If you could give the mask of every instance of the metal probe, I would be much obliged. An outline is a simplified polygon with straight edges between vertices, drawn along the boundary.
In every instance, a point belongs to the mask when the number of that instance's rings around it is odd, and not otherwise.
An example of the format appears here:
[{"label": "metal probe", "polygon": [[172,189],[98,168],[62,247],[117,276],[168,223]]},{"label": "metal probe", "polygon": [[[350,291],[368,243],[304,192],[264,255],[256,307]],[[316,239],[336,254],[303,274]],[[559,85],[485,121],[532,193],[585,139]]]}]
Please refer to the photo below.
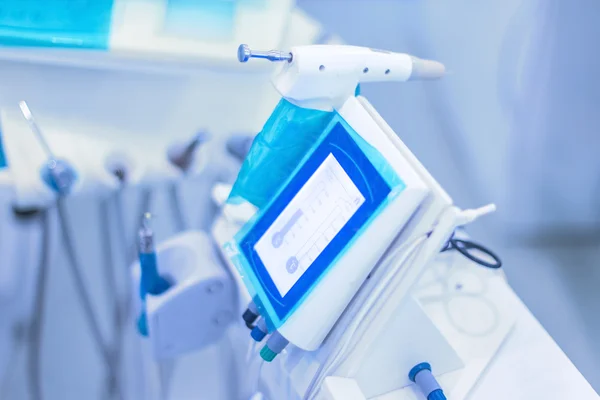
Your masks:
[{"label": "metal probe", "polygon": [[50,159],[56,159],[48,143],[44,137],[27,104],[25,101],[19,102],[19,106],[23,115],[27,121],[29,126],[32,131],[37,137],[45,152]]},{"label": "metal probe", "polygon": [[251,50],[247,44],[241,44],[238,49],[238,60],[243,63],[247,62],[251,58],[257,58],[266,59],[270,61],[277,62],[284,61],[291,62],[293,57],[291,52],[285,52],[277,50],[261,51],[255,51]]}]

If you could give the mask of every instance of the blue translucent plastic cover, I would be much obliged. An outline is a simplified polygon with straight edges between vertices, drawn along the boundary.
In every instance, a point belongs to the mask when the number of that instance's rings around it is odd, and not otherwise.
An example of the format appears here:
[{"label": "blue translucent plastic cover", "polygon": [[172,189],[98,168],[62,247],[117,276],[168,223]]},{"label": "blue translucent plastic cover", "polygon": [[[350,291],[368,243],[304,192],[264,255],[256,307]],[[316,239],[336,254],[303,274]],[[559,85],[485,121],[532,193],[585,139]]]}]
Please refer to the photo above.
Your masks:
[{"label": "blue translucent plastic cover", "polygon": [[256,136],[243,164],[230,194],[228,202],[235,203],[246,201],[261,209],[269,202],[281,186],[290,176],[302,160],[318,140],[333,117],[335,113],[303,108],[282,99],[278,104],[265,124],[260,133]]},{"label": "blue translucent plastic cover", "polygon": [[[238,269],[262,315],[266,317],[270,329],[276,329],[292,314],[319,281],[362,233],[369,224],[381,211],[388,201],[404,189],[404,184],[380,153],[366,142],[336,113],[326,113],[315,119],[321,122],[326,118],[329,123],[317,132],[311,130],[306,133],[313,138],[311,146],[306,146],[301,160],[281,183],[272,183],[270,194],[265,190],[261,195],[270,197],[268,201],[262,202],[256,215],[237,233],[232,241],[225,246],[227,252]],[[292,143],[306,132],[295,131]],[[260,177],[259,171],[255,171],[255,176]]]},{"label": "blue translucent plastic cover", "polygon": [[113,0],[3,0],[0,4],[0,45],[19,46],[68,47],[104,49],[108,48],[113,5]]}]

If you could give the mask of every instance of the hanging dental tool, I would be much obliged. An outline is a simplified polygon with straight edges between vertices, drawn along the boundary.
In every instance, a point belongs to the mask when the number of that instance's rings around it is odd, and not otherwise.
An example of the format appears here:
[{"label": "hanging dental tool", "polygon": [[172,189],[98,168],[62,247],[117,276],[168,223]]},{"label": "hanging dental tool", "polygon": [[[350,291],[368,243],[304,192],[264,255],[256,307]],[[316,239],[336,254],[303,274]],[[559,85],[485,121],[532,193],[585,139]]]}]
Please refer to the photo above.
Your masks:
[{"label": "hanging dental tool", "polygon": [[44,320],[45,320],[45,301],[47,289],[47,283],[49,266],[50,262],[49,258],[50,252],[50,225],[49,214],[46,209],[39,214],[42,231],[42,241],[39,266],[35,292],[34,307],[34,313],[27,334],[29,341],[29,346],[27,366],[31,396],[34,400],[39,400],[43,398],[42,390],[41,365],[41,350]]},{"label": "hanging dental tool", "polygon": [[72,188],[77,179],[77,175],[73,166],[66,160],[57,158],[52,151],[25,101],[21,101],[19,104],[20,109],[28,124],[31,130],[35,135],[48,158],[46,163],[41,172],[42,178],[46,184],[61,196],[68,194]]},{"label": "hanging dental tool", "polygon": [[[154,233],[151,227],[151,223],[152,215],[148,212],[143,214],[141,226],[138,232],[138,249],[140,268],[139,293],[141,301],[141,305],[140,314],[137,320],[137,329],[140,335],[148,338],[149,332],[146,304],[146,294],[159,295],[163,294],[172,286],[169,281],[159,274],[157,257],[154,239]],[[166,399],[168,395],[174,363],[167,361],[159,361],[156,366],[160,382],[159,387],[162,399]]]},{"label": "hanging dental tool", "polygon": [[[167,152],[167,156],[170,163],[174,166],[183,174],[187,174],[190,170],[193,163],[197,155],[199,148],[210,139],[210,134],[204,131],[200,131],[190,140],[186,142],[176,144],[170,147]],[[178,182],[174,181],[170,186],[168,190],[170,205],[173,214],[176,230],[180,232],[188,228],[179,196]]]},{"label": "hanging dental tool", "polygon": [[[112,303],[110,308],[112,333],[111,344],[112,350],[110,354],[113,367],[107,379],[107,397],[111,398],[115,396],[116,387],[122,387],[122,366],[123,342],[128,315],[125,300],[129,295],[128,293],[122,294],[119,292],[117,283],[119,279],[116,273],[120,269],[122,272],[121,277],[126,276],[126,268],[117,268],[120,264],[115,262],[115,254],[111,232],[111,228],[110,199],[100,199],[99,210],[99,215],[100,233],[102,244],[102,249],[103,263],[102,267],[106,292],[108,301]],[[125,284],[125,288],[130,287]]]},{"label": "hanging dental tool", "polygon": [[159,295],[167,291],[171,285],[168,280],[161,276],[158,271],[157,257],[154,242],[154,234],[150,225],[152,217],[150,213],[145,213],[142,222],[138,235],[139,241],[139,259],[141,270],[141,275],[139,292],[142,302],[142,310],[137,323],[139,333],[144,336],[148,336],[148,330],[145,306],[145,300],[146,294]]},{"label": "hanging dental tool", "polygon": [[[25,101],[20,101],[19,107],[31,130],[38,140],[48,158],[41,171],[41,177],[48,187],[56,193],[57,197],[56,206],[69,270],[74,280],[76,291],[84,311],[93,339],[106,367],[107,381],[105,388],[109,398],[122,399],[122,390],[117,379],[114,374],[118,369],[113,356],[114,351],[103,336],[100,327],[89,293],[85,286],[82,270],[75,254],[75,247],[67,215],[65,200],[72,190],[77,180],[77,174],[73,166],[68,161],[55,156],[34,117]],[[33,392],[36,400],[42,396],[41,389],[36,389],[41,387],[39,370],[40,356],[39,357],[42,325],[39,321],[35,327],[40,331],[33,335],[34,340],[31,347],[30,368]],[[44,315],[37,308],[43,307],[47,281],[45,277],[47,273],[45,268],[39,271],[44,274],[38,280],[38,285],[36,297],[36,315],[40,318]]]},{"label": "hanging dental tool", "polygon": [[[131,320],[132,312],[132,286],[130,282],[130,275],[129,266],[134,259],[139,257],[138,246],[138,226],[135,226],[135,232],[130,232],[128,228],[125,210],[125,197],[127,193],[126,189],[134,167],[124,156],[118,154],[107,163],[106,168],[117,180],[119,185],[111,199],[102,201],[100,212],[106,216],[100,220],[105,226],[103,230],[106,253],[112,253],[112,245],[109,233],[110,227],[109,209],[112,202],[118,237],[117,242],[121,244],[122,255],[121,259],[124,263],[117,263],[122,267],[117,269],[124,273],[126,282],[122,296],[115,297],[113,317],[114,339],[114,352],[115,364],[119,369],[115,375],[121,380],[123,357],[125,349],[124,342],[126,331]],[[141,186],[137,209],[136,216],[142,215],[149,209],[152,197],[152,188]],[[144,360],[139,358],[136,374],[140,374],[139,380],[143,380],[144,370]],[[114,263],[114,257],[106,257],[109,261]]]},{"label": "hanging dental tool", "polygon": [[185,173],[188,172],[194,160],[197,151],[200,146],[210,139],[210,134],[204,131],[200,131],[189,141],[171,146],[168,150],[168,160],[181,171]]},{"label": "hanging dental tool", "polygon": [[[0,298],[0,306],[12,304],[13,310],[3,315],[6,332],[10,335],[4,337],[8,342],[0,364],[0,398],[11,398],[8,393],[17,371],[15,367],[24,354],[26,359],[27,377],[31,398],[35,399],[40,398],[40,372],[39,363],[42,326],[45,319],[45,306],[43,302],[46,289],[46,280],[50,255],[50,222],[49,215],[45,210],[33,209],[20,209],[13,206],[4,216],[10,218],[0,229],[0,239],[11,247],[2,251],[4,268],[13,264],[18,274],[12,282],[6,297]],[[32,304],[24,297],[31,294],[23,284],[30,279],[33,283]],[[34,254],[30,254],[33,248],[40,249]],[[14,233],[10,237],[6,237],[10,229]],[[22,313],[16,310],[23,308]],[[37,269],[32,268],[37,264]]]}]

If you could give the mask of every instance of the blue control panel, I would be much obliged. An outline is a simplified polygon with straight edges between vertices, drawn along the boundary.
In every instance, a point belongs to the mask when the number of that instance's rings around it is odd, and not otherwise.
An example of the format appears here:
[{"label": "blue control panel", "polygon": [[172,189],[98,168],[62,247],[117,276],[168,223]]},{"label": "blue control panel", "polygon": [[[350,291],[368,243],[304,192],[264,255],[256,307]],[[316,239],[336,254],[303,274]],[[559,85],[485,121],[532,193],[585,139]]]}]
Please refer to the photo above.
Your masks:
[{"label": "blue control panel", "polygon": [[348,132],[344,124],[339,122],[334,125],[314,151],[272,202],[268,205],[267,209],[237,244],[261,287],[257,290],[261,302],[268,302],[280,320],[285,320],[296,306],[326,272],[388,196],[392,190]]}]

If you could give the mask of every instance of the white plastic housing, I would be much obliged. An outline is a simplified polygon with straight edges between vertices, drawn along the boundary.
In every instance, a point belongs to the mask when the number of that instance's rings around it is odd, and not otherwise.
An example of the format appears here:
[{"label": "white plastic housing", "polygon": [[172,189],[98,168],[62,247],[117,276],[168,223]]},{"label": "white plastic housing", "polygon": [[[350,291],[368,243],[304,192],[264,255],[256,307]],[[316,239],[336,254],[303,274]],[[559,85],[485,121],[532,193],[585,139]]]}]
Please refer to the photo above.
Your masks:
[{"label": "white plastic housing", "polygon": [[286,63],[281,71],[273,80],[276,89],[286,98],[302,106],[330,110],[334,107],[339,106],[349,97],[353,96],[356,87],[360,82],[405,81],[411,77],[413,61],[411,55],[371,49],[363,47],[340,45],[313,45],[292,47],[293,61]]},{"label": "white plastic housing", "polygon": [[343,118],[371,145],[378,150],[407,186],[395,199],[391,201],[336,263],[321,279],[300,306],[279,329],[280,333],[293,344],[302,349],[312,351],[318,348],[352,298],[356,293],[380,258],[428,194],[429,190],[427,186],[420,178],[411,165],[396,148],[353,95],[338,111]]},{"label": "white plastic housing", "polygon": [[[237,314],[235,284],[226,270],[219,261],[210,237],[201,231],[191,231],[178,235],[157,247],[157,257],[159,273],[175,284],[164,294],[156,296],[146,295],[146,309],[150,343],[155,358],[170,358],[201,349],[219,340],[229,325]],[[138,261],[132,269],[133,292],[137,303],[136,312],[138,316],[141,309],[139,294],[140,266]]]},{"label": "white plastic housing", "polygon": [[323,386],[324,400],[337,400],[341,399],[348,400],[367,400],[356,381],[355,379],[334,376],[330,376],[325,379]]}]

